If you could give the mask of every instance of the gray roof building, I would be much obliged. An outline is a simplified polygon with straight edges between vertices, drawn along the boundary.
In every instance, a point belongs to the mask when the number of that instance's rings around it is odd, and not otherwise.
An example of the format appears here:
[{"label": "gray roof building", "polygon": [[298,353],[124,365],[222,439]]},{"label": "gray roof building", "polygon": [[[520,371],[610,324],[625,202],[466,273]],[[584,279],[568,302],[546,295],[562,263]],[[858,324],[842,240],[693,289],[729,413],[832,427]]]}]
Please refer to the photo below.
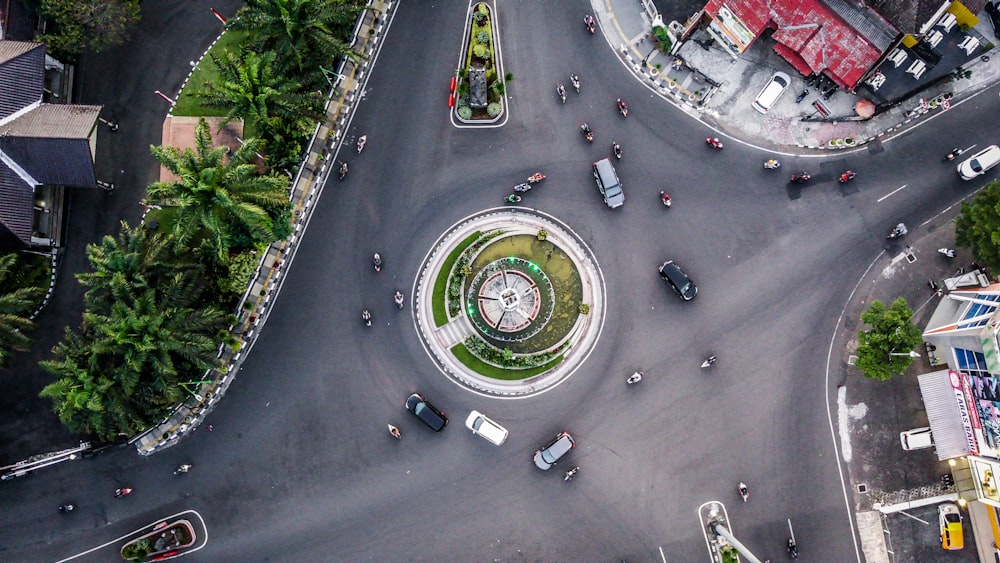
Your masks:
[{"label": "gray roof building", "polygon": [[50,225],[60,219],[52,216],[53,207],[61,208],[60,201],[46,207],[46,199],[61,198],[61,188],[97,188],[94,166],[98,122],[101,106],[44,103],[45,46],[39,43],[0,40],[0,246],[23,246],[56,244],[52,237],[35,237],[39,207],[47,214],[44,218]]}]

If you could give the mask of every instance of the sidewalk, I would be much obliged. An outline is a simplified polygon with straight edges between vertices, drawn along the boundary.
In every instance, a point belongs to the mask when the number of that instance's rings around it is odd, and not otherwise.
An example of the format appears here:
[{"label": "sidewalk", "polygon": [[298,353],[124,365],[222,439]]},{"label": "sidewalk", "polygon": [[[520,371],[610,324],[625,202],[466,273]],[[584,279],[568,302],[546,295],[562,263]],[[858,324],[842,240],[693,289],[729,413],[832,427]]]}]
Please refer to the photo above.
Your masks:
[{"label": "sidewalk", "polygon": [[[878,140],[881,136],[916,125],[924,118],[944,109],[920,110],[920,99],[931,100],[944,93],[954,93],[951,103],[955,103],[1000,82],[1000,57],[991,52],[986,63],[978,58],[964,67],[972,72],[971,78],[937,83],[899,106],[864,121],[804,121],[803,116],[813,109],[810,104],[820,98],[813,88],[800,105],[795,103],[796,94],[806,88],[805,78],[771,50],[772,42],[765,38],[759,39],[736,61],[716,46],[697,41],[698,31],[683,44],[675,57],[659,52],[649,38],[652,20],[640,0],[592,0],[599,27],[639,79],[654,85],[663,97],[685,111],[731,137],[772,149],[793,146],[817,149],[830,149],[832,140],[855,139],[854,146]],[[792,82],[775,106],[764,116],[752,109],[751,102],[776,69],[792,76]],[[830,117],[853,118],[855,103],[862,97],[840,90],[822,104],[830,110]],[[989,40],[999,44],[988,18],[983,18],[974,29]],[[663,15],[664,25],[670,24],[671,15]]]}]

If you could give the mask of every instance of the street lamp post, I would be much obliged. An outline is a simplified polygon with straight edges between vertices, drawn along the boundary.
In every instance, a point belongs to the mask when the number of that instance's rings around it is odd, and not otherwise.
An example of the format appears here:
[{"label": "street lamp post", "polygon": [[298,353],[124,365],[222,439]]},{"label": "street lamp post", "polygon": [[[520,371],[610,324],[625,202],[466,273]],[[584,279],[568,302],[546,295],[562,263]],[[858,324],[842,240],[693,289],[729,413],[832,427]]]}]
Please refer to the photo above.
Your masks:
[{"label": "street lamp post", "polygon": [[908,356],[915,359],[921,357],[919,353],[911,350],[907,353],[900,353],[890,352],[889,355],[892,356]]}]

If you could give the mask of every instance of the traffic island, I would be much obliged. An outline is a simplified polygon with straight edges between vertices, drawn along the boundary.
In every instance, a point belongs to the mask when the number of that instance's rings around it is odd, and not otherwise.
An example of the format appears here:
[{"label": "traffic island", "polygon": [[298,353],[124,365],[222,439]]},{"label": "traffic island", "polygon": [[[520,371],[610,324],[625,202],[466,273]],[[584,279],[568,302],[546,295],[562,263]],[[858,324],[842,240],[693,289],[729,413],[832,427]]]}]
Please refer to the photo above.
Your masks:
[{"label": "traffic island", "polygon": [[472,6],[469,12],[465,37],[463,42],[462,65],[456,72],[457,82],[452,81],[456,89],[453,96],[454,117],[464,125],[495,125],[506,115],[505,96],[506,82],[511,78],[504,74],[498,39],[497,21],[494,15],[496,8],[485,2],[478,2]]},{"label": "traffic island", "polygon": [[152,531],[126,543],[121,550],[122,558],[129,561],[155,561],[179,555],[181,551],[194,545],[197,539],[193,526],[188,520],[181,519],[170,522],[164,521],[155,525]]},{"label": "traffic island", "polygon": [[483,392],[500,395],[523,395],[544,391],[566,378],[589,356],[603,326],[605,307],[604,279],[587,245],[569,227],[542,213],[521,208],[485,211],[461,222],[439,239],[422,267],[415,293],[417,312],[415,320],[424,345],[443,372],[465,385]]}]

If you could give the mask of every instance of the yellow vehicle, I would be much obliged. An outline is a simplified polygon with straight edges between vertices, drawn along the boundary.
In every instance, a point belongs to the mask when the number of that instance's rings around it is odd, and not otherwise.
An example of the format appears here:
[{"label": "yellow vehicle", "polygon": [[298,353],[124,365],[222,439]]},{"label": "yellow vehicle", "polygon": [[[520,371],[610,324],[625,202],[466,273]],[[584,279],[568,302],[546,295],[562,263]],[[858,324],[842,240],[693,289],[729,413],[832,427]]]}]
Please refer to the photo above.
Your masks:
[{"label": "yellow vehicle", "polygon": [[947,550],[957,550],[964,548],[964,538],[962,526],[962,517],[958,507],[953,503],[943,503],[938,506],[939,514],[939,521],[942,547]]}]

